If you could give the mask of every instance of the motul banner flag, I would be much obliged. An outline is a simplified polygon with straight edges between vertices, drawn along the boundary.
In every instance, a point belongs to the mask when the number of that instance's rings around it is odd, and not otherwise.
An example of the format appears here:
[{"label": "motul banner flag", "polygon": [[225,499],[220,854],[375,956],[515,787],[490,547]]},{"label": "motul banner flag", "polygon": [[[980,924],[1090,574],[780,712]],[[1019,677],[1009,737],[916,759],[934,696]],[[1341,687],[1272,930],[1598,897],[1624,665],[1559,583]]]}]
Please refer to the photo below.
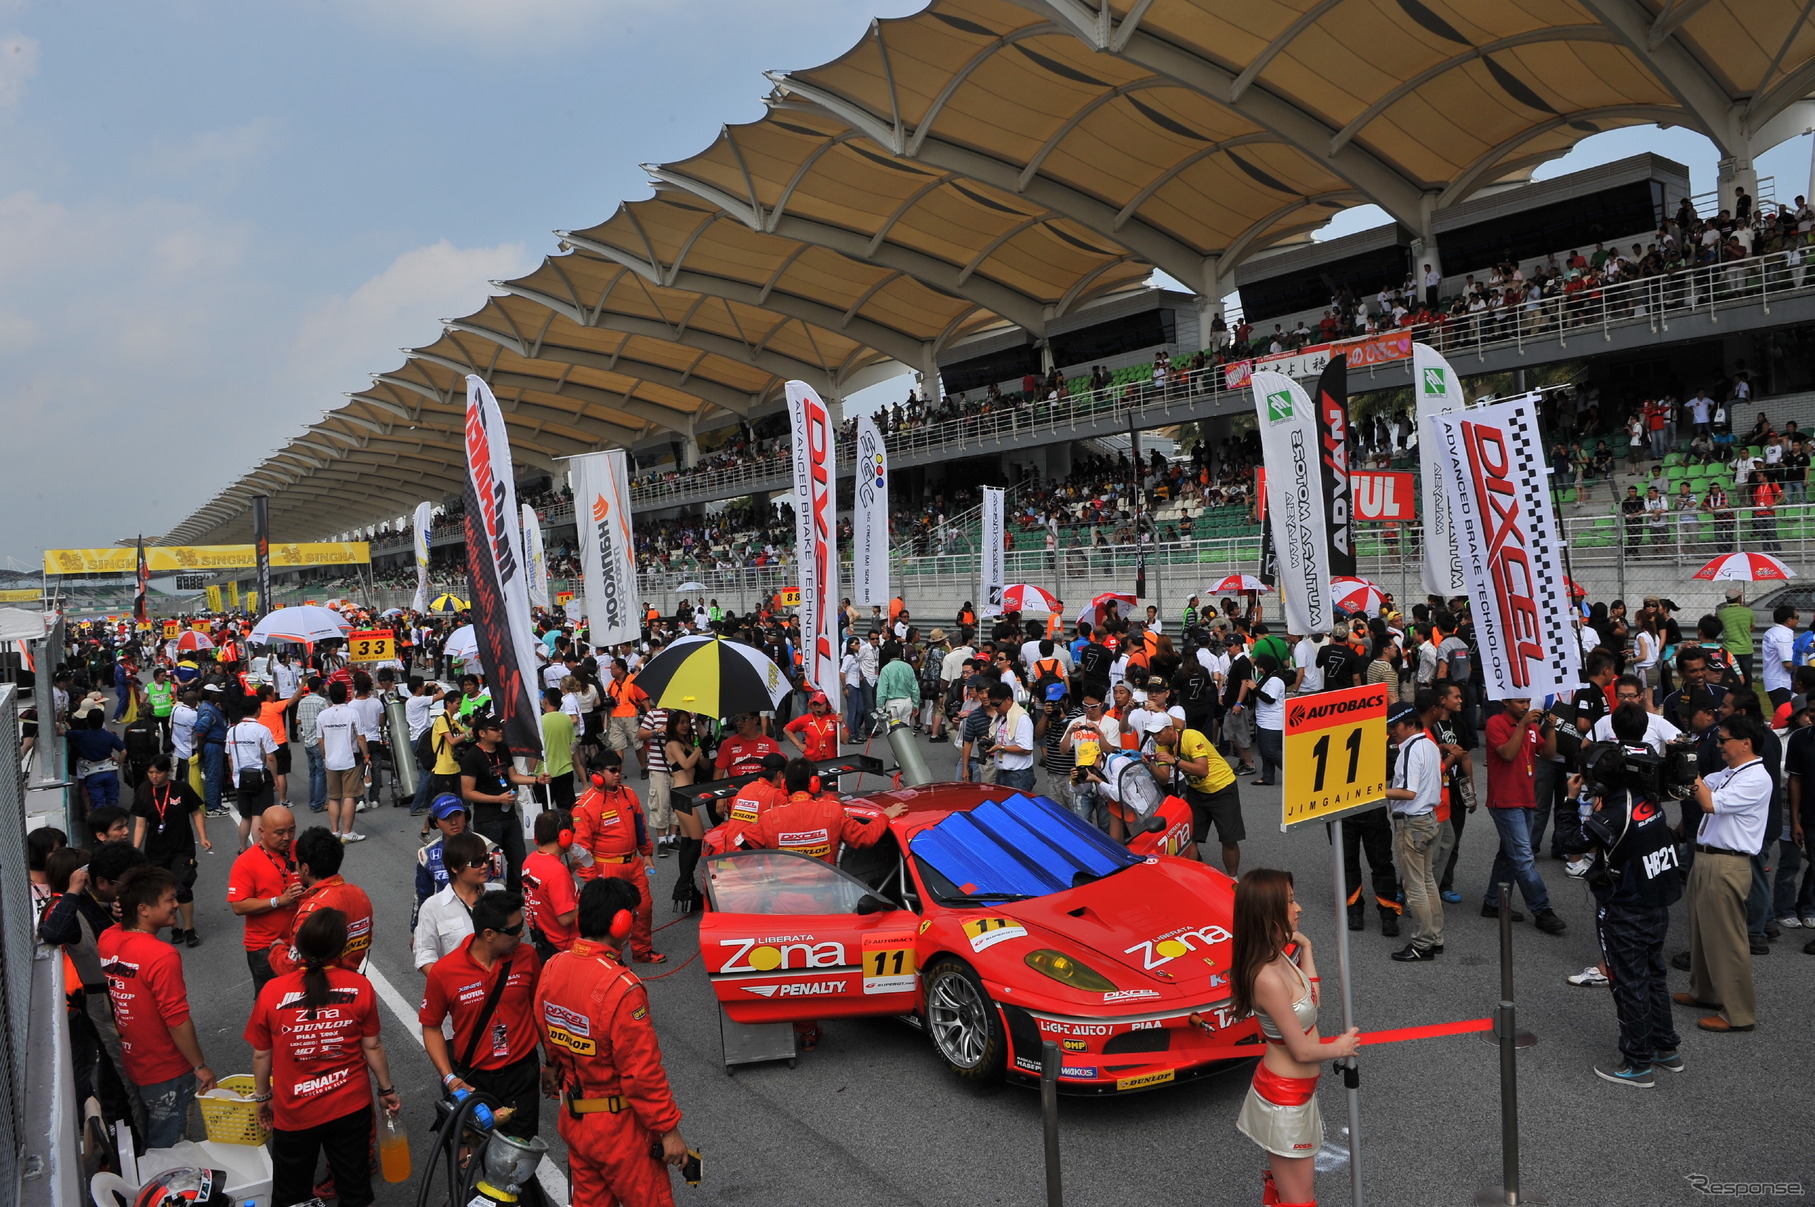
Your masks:
[{"label": "motul banner flag", "polygon": [[801,596],[799,616],[804,673],[810,685],[827,695],[835,715],[842,700],[837,618],[839,607],[835,446],[833,421],[828,408],[811,386],[793,379],[784,386],[791,421],[797,561]]},{"label": "motul banner flag", "polygon": [[527,588],[531,607],[549,608],[549,602],[547,567],[539,518],[534,508],[528,504],[522,504],[521,515],[527,572]]},{"label": "motul banner flag", "polygon": [[412,608],[416,613],[424,613],[428,610],[429,591],[430,538],[433,521],[433,504],[425,501],[418,504],[414,512],[412,526],[417,582]]},{"label": "motul banner flag", "polygon": [[1413,344],[1415,405],[1422,484],[1421,489],[1423,536],[1422,578],[1425,591],[1446,600],[1464,594],[1467,588],[1439,458],[1439,443],[1431,417],[1464,409],[1465,401],[1458,376],[1442,355],[1424,344]]},{"label": "motul banner flag", "polygon": [[538,664],[530,648],[532,628],[513,466],[503,417],[491,390],[480,377],[468,374],[464,438],[468,467],[465,513],[466,546],[471,592],[471,615],[481,664],[485,669],[493,710],[503,723],[505,743],[515,757],[536,759],[541,755]]},{"label": "motul banner flag", "polygon": [[1430,416],[1427,420],[1456,537],[1456,547],[1472,608],[1487,699],[1536,698],[1580,688],[1580,647],[1572,628],[1567,588],[1537,412],[1537,393],[1470,410]]},{"label": "motul banner flag", "polygon": [[1005,542],[1004,489],[984,487],[981,514],[981,577],[979,597],[979,615],[985,617],[1002,614],[1003,594],[1006,587],[1004,546]]},{"label": "motul banner flag", "polygon": [[1318,433],[1320,444],[1320,475],[1327,516],[1328,565],[1331,576],[1353,576],[1356,572],[1353,490],[1349,471],[1352,434],[1348,420],[1346,356],[1338,355],[1330,360],[1319,377],[1316,400]]},{"label": "motul banner flag", "polygon": [[853,593],[858,604],[887,604],[890,599],[889,570],[889,515],[887,481],[888,467],[886,448],[872,416],[865,415],[858,418],[853,538],[854,550],[854,576]]},{"label": "motul banner flag", "polygon": [[[270,569],[271,565],[269,531],[268,497],[260,495],[252,497],[251,506],[254,537],[256,587],[251,596],[259,600],[270,599]],[[255,619],[261,616],[257,604],[250,604],[249,609]]]},{"label": "motul banner flag", "polygon": [[1321,475],[1318,425],[1311,400],[1297,383],[1281,374],[1263,371],[1252,374],[1251,384],[1258,416],[1265,470],[1266,506],[1273,534],[1278,580],[1288,631],[1300,634],[1327,633],[1333,618],[1330,584],[1328,517]]},{"label": "motul banner flag", "polygon": [[572,474],[587,619],[594,644],[609,646],[637,639],[642,622],[635,601],[636,583],[630,521],[629,482],[626,453],[620,448],[577,456],[568,463]]}]

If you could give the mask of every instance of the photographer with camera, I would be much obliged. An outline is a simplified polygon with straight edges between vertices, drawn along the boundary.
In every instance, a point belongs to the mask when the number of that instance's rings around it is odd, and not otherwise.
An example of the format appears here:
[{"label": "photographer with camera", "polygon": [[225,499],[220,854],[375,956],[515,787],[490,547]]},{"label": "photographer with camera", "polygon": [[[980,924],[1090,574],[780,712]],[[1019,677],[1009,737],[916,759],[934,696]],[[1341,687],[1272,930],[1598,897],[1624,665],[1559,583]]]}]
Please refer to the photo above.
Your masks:
[{"label": "photographer with camera", "polygon": [[1718,741],[1725,769],[1693,783],[1691,800],[1702,814],[1694,842],[1695,858],[1689,875],[1691,991],[1672,995],[1677,1004],[1706,1007],[1718,1012],[1697,1021],[1702,1030],[1718,1033],[1752,1031],[1757,1020],[1747,923],[1747,899],[1752,887],[1752,856],[1762,849],[1775,786],[1760,754],[1764,741],[1763,724],[1755,717],[1737,712],[1720,722]]},{"label": "photographer with camera", "polygon": [[1596,931],[1603,957],[1604,976],[1571,978],[1577,984],[1610,983],[1614,998],[1623,1063],[1613,1070],[1595,1066],[1598,1078],[1636,1088],[1652,1088],[1655,1068],[1681,1073],[1680,1041],[1672,1021],[1663,951],[1671,906],[1682,896],[1682,874],[1673,830],[1662,802],[1666,793],[1687,791],[1688,786],[1667,776],[1666,762],[1646,744],[1648,714],[1636,700],[1622,703],[1610,716],[1613,742],[1591,742],[1582,752],[1581,773],[1570,777],[1571,797],[1586,806],[1573,854],[1586,853],[1591,857],[1578,865],[1596,901]]}]

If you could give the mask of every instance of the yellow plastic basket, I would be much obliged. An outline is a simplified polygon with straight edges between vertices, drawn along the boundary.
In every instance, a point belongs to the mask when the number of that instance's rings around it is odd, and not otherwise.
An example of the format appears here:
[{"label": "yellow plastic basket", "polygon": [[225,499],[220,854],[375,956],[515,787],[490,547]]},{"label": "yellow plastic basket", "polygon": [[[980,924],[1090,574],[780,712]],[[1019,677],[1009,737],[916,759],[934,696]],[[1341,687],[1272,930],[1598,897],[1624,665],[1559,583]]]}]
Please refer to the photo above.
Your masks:
[{"label": "yellow plastic basket", "polygon": [[197,1096],[209,1141],[237,1145],[263,1146],[269,1138],[269,1129],[261,1127],[258,1121],[258,1104],[250,1098],[255,1089],[255,1078],[248,1073],[220,1078],[214,1091]]}]

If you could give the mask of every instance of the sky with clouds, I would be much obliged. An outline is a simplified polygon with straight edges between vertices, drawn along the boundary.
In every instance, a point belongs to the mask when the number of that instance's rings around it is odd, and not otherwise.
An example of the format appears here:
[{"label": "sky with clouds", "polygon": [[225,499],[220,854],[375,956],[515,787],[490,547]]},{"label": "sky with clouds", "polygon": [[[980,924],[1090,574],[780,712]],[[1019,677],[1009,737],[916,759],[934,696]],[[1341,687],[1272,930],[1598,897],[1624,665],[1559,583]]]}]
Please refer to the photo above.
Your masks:
[{"label": "sky with clouds", "polygon": [[[0,566],[36,567],[43,547],[90,546],[165,530],[376,373],[400,364],[399,348],[433,342],[441,319],[477,309],[491,279],[520,275],[556,248],[551,229],[589,226],[649,189],[638,164],[684,158],[708,144],[721,124],[759,118],[765,70],[809,67],[842,54],[874,18],[916,10],[915,0],[266,0],[94,5],[0,0]],[[1656,130],[1596,136],[1544,176],[1651,148],[1691,164],[1698,189],[1713,187],[1713,148],[1698,134]],[[1810,139],[1801,137],[1765,159],[1788,195],[1805,190]],[[1371,224],[1367,210],[1340,217],[1333,231]]]}]

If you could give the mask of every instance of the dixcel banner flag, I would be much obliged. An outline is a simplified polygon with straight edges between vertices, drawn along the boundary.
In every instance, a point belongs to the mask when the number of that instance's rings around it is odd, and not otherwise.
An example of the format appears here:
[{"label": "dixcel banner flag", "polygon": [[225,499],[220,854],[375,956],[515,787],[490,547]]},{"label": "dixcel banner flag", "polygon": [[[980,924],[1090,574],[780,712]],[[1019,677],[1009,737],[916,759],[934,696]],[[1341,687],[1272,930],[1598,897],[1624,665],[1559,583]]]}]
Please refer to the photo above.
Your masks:
[{"label": "dixcel banner flag", "polygon": [[637,639],[641,621],[636,605],[636,583],[631,535],[626,454],[621,448],[577,456],[570,461],[579,539],[586,614],[594,644],[609,646]]},{"label": "dixcel banner flag", "polygon": [[1330,589],[1328,521],[1321,477],[1318,428],[1311,400],[1297,383],[1279,373],[1254,372],[1251,383],[1257,411],[1265,470],[1266,506],[1271,523],[1280,592],[1290,632],[1304,634],[1327,632],[1333,620]]},{"label": "dixcel banner flag", "polygon": [[981,534],[981,579],[979,595],[979,615],[987,617],[1002,614],[1003,594],[1006,586],[1005,577],[1004,537],[1005,533],[1004,489],[984,487],[983,492]]},{"label": "dixcel banner flag", "polygon": [[422,613],[427,611],[429,599],[429,584],[430,540],[433,521],[433,506],[428,500],[417,505],[414,513],[412,526],[417,582],[412,608],[415,612]]},{"label": "dixcel banner flag", "polygon": [[797,560],[801,598],[799,616],[804,671],[809,684],[826,694],[836,715],[842,700],[837,615],[839,605],[835,447],[833,422],[827,407],[810,385],[792,379],[785,387],[791,423]]},{"label": "dixcel banner flag", "polygon": [[527,570],[527,587],[531,607],[547,608],[550,604],[548,586],[547,567],[539,518],[534,508],[527,503],[521,506],[521,519],[524,537],[525,558]]},{"label": "dixcel banner flag", "polygon": [[1486,693],[1488,699],[1532,698],[1580,688],[1580,647],[1571,625],[1569,598],[1551,499],[1535,393],[1487,406],[1427,418],[1456,535],[1456,547],[1472,608]]},{"label": "dixcel banner flag", "polygon": [[1339,355],[1330,360],[1319,377],[1316,396],[1317,426],[1320,445],[1320,476],[1327,517],[1328,567],[1331,576],[1353,576],[1356,572],[1353,490],[1349,469],[1352,438],[1348,415],[1345,356]]},{"label": "dixcel banner flag", "polygon": [[471,590],[471,615],[480,661],[486,673],[494,711],[503,723],[505,743],[515,757],[536,758],[541,754],[539,712],[535,702],[540,690],[537,663],[529,646],[532,630],[512,461],[503,416],[489,387],[477,375],[468,375],[464,438],[468,467],[465,513],[466,546]]},{"label": "dixcel banner flag", "polygon": [[888,466],[886,449],[872,416],[865,415],[858,418],[856,437],[854,541],[854,576],[853,593],[858,604],[885,604],[889,602]]},{"label": "dixcel banner flag", "polygon": [[[256,588],[252,594],[257,599],[261,600],[270,598],[270,553],[268,497],[260,495],[252,498],[252,515],[254,534]],[[248,606],[256,619],[259,615],[257,604]]]},{"label": "dixcel banner flag", "polygon": [[1464,594],[1467,589],[1440,463],[1439,443],[1430,417],[1464,409],[1465,401],[1458,376],[1442,355],[1426,345],[1413,343],[1415,403],[1420,457],[1423,534],[1422,578],[1425,592],[1447,599]]}]

